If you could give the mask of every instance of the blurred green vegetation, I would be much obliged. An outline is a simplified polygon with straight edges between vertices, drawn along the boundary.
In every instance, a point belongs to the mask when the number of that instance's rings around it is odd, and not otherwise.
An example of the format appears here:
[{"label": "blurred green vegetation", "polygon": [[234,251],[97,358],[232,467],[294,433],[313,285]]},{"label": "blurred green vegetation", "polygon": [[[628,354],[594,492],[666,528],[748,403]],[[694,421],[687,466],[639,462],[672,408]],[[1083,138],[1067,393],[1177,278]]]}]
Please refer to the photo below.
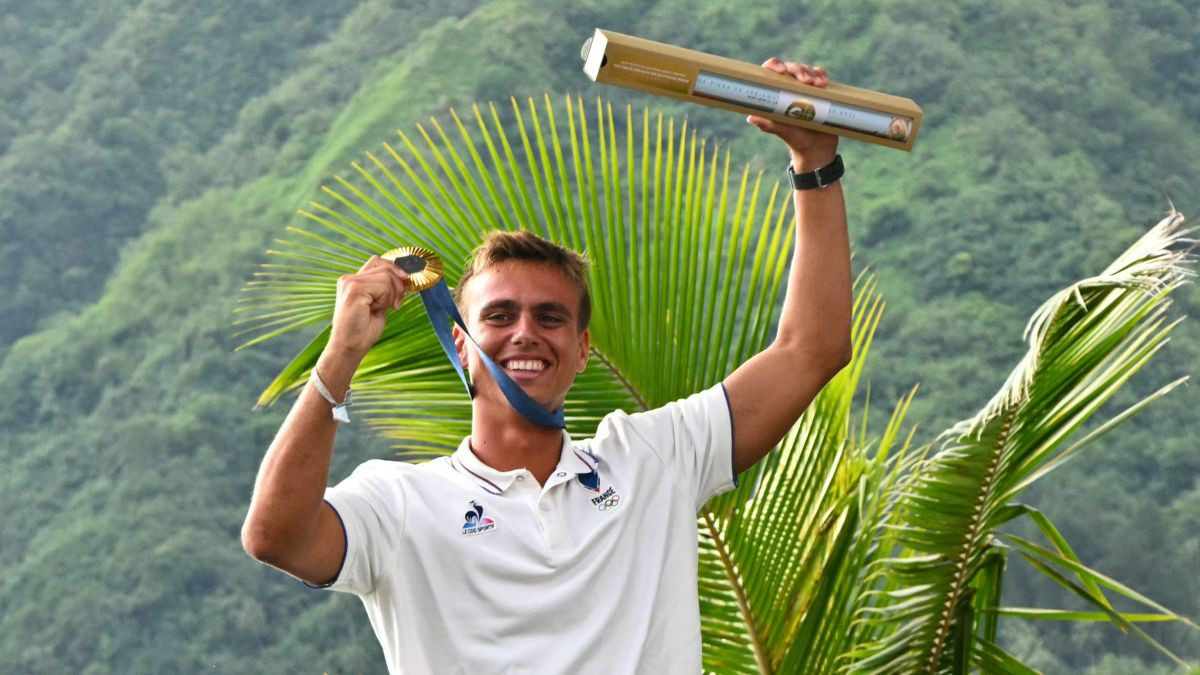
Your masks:
[{"label": "blurred green vegetation", "polygon": [[[928,437],[983,406],[1020,353],[1023,321],[1053,290],[1098,271],[1173,203],[1187,215],[1200,210],[1200,7],[1172,0],[924,3],[911,0],[760,2],[749,8],[711,1],[494,0],[282,2],[100,0],[49,4],[0,1],[0,392],[0,489],[10,513],[0,523],[0,671],[105,673],[212,672],[381,672],[382,660],[364,615],[352,598],[312,592],[244,556],[237,535],[259,460],[287,406],[254,412],[252,403],[304,336],[241,352],[233,321],[239,289],[320,182],[413,124],[480,101],[580,93],[676,114],[769,175],[783,171],[780,150],[734,115],[594,85],[580,73],[579,45],[598,26],[747,60],[782,54],[827,66],[838,80],[915,98],[926,110],[922,134],[912,154],[850,142],[842,144],[856,265],[874,269],[889,305],[868,368],[873,410],[884,410],[916,382],[922,388],[909,416]],[[1200,617],[1200,457],[1192,432],[1200,423],[1195,390],[1185,387],[1115,432],[1037,487],[1037,499],[1088,564],[1194,618]],[[1156,653],[1106,627],[1008,622],[1008,645],[1046,672],[1167,672]],[[1200,327],[1185,322],[1170,347],[1130,386],[1130,400],[1200,363]],[[364,459],[392,455],[386,443],[352,427],[339,438],[334,480]],[[1013,605],[1075,606],[1055,588],[1042,587],[1016,563],[1005,585]],[[1157,632],[1177,653],[1200,660],[1197,638],[1167,627]],[[1192,287],[1177,295],[1181,315],[1200,307],[1200,291]]]}]

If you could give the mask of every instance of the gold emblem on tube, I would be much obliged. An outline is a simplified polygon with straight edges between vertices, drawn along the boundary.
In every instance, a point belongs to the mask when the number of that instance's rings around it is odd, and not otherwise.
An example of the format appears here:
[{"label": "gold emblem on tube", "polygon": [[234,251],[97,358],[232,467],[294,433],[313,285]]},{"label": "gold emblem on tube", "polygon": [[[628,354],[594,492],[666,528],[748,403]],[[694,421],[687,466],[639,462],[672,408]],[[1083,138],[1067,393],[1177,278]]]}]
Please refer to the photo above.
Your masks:
[{"label": "gold emblem on tube", "polygon": [[439,257],[433,252],[422,247],[414,246],[404,246],[384,252],[380,257],[393,263],[405,270],[408,274],[408,290],[423,291],[435,285],[443,276],[443,265]]}]

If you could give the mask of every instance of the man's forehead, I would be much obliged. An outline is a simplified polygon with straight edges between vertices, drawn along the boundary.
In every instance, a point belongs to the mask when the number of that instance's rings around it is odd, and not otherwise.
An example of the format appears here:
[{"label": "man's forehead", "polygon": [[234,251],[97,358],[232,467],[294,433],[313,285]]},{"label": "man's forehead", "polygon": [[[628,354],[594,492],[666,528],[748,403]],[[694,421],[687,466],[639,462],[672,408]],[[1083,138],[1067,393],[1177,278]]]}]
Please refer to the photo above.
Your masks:
[{"label": "man's forehead", "polygon": [[520,304],[532,304],[555,303],[564,304],[573,309],[578,306],[578,292],[574,285],[560,270],[548,264],[522,261],[506,261],[491,266],[470,278],[464,290],[463,298],[471,304],[505,302]]}]

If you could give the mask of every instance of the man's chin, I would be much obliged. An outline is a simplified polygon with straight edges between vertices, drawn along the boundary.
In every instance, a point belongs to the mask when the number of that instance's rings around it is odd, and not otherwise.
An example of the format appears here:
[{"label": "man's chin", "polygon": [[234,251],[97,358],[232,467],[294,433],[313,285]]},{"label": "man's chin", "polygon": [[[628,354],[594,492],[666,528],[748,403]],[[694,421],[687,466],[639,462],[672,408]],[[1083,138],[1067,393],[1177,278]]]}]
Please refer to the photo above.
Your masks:
[{"label": "man's chin", "polygon": [[[547,395],[537,381],[525,383],[519,382],[514,379],[520,390],[533,401],[547,410],[556,410],[565,404],[566,393]],[[493,394],[491,398],[506,405],[510,405],[504,393],[495,382],[491,381],[486,385],[489,392]],[[478,382],[475,389],[480,390]]]},{"label": "man's chin", "polygon": [[539,405],[548,410],[553,410],[562,407],[565,397],[560,395],[547,396],[543,393],[522,387],[522,391],[524,391],[529,398]]}]

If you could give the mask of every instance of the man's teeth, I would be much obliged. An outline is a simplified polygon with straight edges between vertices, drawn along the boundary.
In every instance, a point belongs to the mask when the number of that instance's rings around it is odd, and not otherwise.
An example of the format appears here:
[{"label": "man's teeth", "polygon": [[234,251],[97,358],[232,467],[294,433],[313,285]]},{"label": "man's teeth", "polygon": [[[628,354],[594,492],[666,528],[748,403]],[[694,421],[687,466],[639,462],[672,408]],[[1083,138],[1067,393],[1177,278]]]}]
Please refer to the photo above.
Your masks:
[{"label": "man's teeth", "polygon": [[541,361],[535,360],[510,360],[506,366],[511,370],[536,371],[540,371],[544,369],[544,365]]}]

